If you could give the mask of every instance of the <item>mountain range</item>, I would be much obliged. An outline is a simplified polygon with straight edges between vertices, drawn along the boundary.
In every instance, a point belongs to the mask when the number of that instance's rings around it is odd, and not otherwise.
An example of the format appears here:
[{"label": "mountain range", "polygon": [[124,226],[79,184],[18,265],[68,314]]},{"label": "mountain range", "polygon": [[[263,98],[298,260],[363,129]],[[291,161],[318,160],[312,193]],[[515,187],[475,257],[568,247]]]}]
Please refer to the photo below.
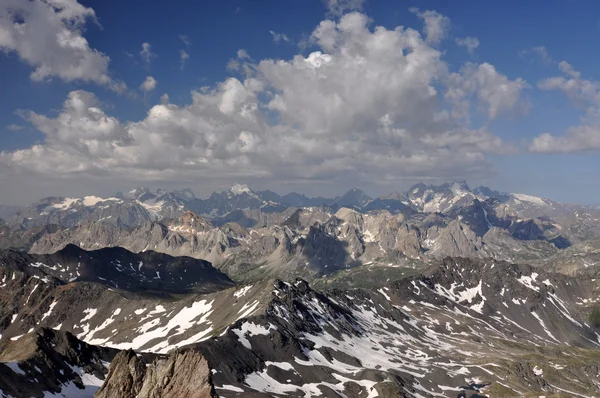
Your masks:
[{"label": "mountain range", "polygon": [[485,187],[469,188],[464,180],[439,185],[417,184],[405,192],[397,192],[377,198],[371,198],[361,190],[353,189],[341,196],[333,198],[311,198],[295,193],[280,195],[271,191],[254,191],[244,185],[235,185],[226,191],[213,193],[206,199],[197,199],[191,190],[172,191],[158,190],[154,192],[147,188],[137,188],[125,193],[118,193],[111,197],[86,196],[79,198],[48,197],[24,208],[7,207],[3,217],[7,225],[30,227],[36,225],[56,224],[69,227],[84,221],[100,221],[129,227],[139,225],[145,221],[176,217],[190,211],[212,220],[219,220],[229,215],[228,221],[232,221],[232,213],[259,209],[263,213],[281,212],[289,208],[325,207],[334,211],[344,207],[363,212],[385,210],[395,213],[423,212],[428,213],[443,213],[471,203],[476,199],[481,200],[494,199],[506,205],[506,210],[519,214],[542,216],[565,216],[575,211],[599,211],[599,207],[561,204],[550,200],[522,194],[506,194]]},{"label": "mountain range", "polygon": [[482,186],[471,190],[464,181],[435,185],[417,184],[408,190],[373,199],[358,189],[336,198],[311,198],[294,193],[282,196],[270,191],[254,191],[242,184],[199,200],[191,190],[169,191],[140,188],[108,197],[46,198],[28,207],[6,211],[0,226],[0,397],[211,397],[433,397],[598,396],[600,382],[600,207],[566,204],[522,194],[502,193]]},{"label": "mountain range", "polygon": [[251,285],[230,287],[203,294],[195,293],[176,300],[144,294],[129,286],[114,290],[111,282],[100,283],[53,277],[52,264],[0,268],[2,300],[0,323],[3,348],[0,369],[0,388],[5,395],[20,396],[63,394],[73,396],[122,397],[142,396],[239,397],[295,396],[354,397],[516,396],[526,391],[541,395],[595,396],[599,383],[600,336],[598,326],[588,321],[589,308],[597,303],[600,286],[594,279],[550,273],[537,268],[494,261],[446,258],[424,274],[380,285],[377,289],[313,290],[306,281],[265,280]]},{"label": "mountain range", "polygon": [[[228,192],[215,193],[205,200],[197,199],[190,190],[169,192],[138,189],[107,199],[86,197],[77,199],[46,199],[13,215],[4,226],[4,246],[28,251],[33,254],[51,254],[70,244],[89,250],[111,247],[122,247],[138,254],[150,250],[177,256],[187,256],[208,261],[238,282],[251,282],[265,278],[304,278],[311,281],[326,279],[333,284],[352,273],[373,274],[370,270],[383,267],[389,272],[401,275],[445,256],[494,259],[525,263],[551,259],[573,245],[575,251],[585,242],[600,238],[600,208],[563,204],[522,194],[505,194],[483,187],[471,190],[465,182],[454,182],[438,186],[416,185],[407,192],[372,199],[357,189],[335,199],[312,199],[292,194],[282,197],[270,191],[255,192],[244,186],[234,186]],[[301,207],[298,203],[313,204],[317,201],[325,204]],[[589,255],[583,250],[581,257]]]}]

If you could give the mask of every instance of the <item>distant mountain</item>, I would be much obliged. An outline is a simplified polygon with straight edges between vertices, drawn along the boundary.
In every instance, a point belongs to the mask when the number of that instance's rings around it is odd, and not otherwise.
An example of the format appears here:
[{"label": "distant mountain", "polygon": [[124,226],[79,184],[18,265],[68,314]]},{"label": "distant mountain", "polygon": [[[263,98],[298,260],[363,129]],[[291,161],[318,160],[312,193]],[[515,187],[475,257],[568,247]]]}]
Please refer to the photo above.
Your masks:
[{"label": "distant mountain", "polygon": [[28,251],[34,243],[44,236],[61,230],[60,225],[50,224],[35,226],[28,228],[18,228],[14,229],[0,221],[0,249],[6,249],[10,248],[24,251]]},{"label": "distant mountain", "polygon": [[[472,189],[462,180],[438,185],[416,184],[406,192],[398,192],[373,199],[360,190],[352,190],[336,198],[310,198],[304,195],[293,193],[281,196],[271,191],[254,191],[245,185],[234,185],[228,190],[211,194],[207,199],[197,199],[191,190],[171,191],[158,190],[153,192],[147,188],[139,188],[107,198],[88,196],[81,198],[47,198],[31,206],[24,208],[0,224],[0,234],[10,238],[0,242],[0,247],[10,247],[28,250],[42,235],[45,228],[49,234],[60,229],[63,238],[53,236],[53,242],[45,241],[35,249],[44,252],[70,242],[88,248],[122,245],[135,251],[142,251],[156,247],[158,251],[179,255],[190,255],[219,263],[221,254],[231,245],[246,246],[242,243],[235,243],[222,231],[213,236],[196,236],[193,240],[179,238],[172,240],[168,235],[177,235],[167,228],[172,222],[190,211],[204,219],[217,229],[233,222],[244,228],[253,230],[280,225],[298,209],[326,212],[331,217],[339,210],[349,208],[363,214],[376,214],[383,212],[399,216],[410,225],[415,225],[432,214],[444,215],[444,226],[453,220],[465,225],[481,239],[493,227],[506,230],[512,238],[523,241],[548,241],[560,248],[591,239],[600,239],[600,211],[599,207],[563,204],[546,199],[515,193],[502,193],[483,186]],[[422,226],[416,225],[420,232],[421,247],[429,253],[430,239],[426,237]],[[105,230],[94,225],[99,223],[109,225]],[[79,238],[72,232],[75,228],[83,238]],[[83,232],[88,226],[94,230]],[[189,248],[180,248],[189,244]]]},{"label": "distant mountain", "polygon": [[5,219],[10,216],[16,213],[20,210],[21,207],[19,206],[4,205],[0,204],[0,219]]},{"label": "distant mountain", "polygon": [[356,189],[352,189],[343,195],[343,196],[335,198],[333,204],[337,207],[344,207],[351,208],[359,210],[364,208],[368,203],[372,201],[372,198],[364,193],[363,191]]},{"label": "distant mountain", "polygon": [[[228,190],[211,194],[209,198],[205,199],[195,199],[187,203],[187,208],[192,211],[198,214],[209,217],[214,217],[223,216],[233,211],[247,209],[262,209],[265,211],[280,211],[287,207],[275,202],[265,199],[245,185],[238,184],[233,186]],[[267,197],[273,198],[273,193],[267,191]]]},{"label": "distant mountain", "polygon": [[139,225],[145,221],[159,218],[159,212],[151,209],[153,205],[143,204],[137,201],[113,197],[103,198],[92,196],[87,196],[82,198],[73,198],[51,197],[43,199],[19,211],[5,220],[7,225],[16,229],[24,229],[51,224],[67,227],[72,227],[84,221],[98,221],[128,227]]},{"label": "distant mountain", "polygon": [[446,183],[439,186],[432,185],[418,184],[410,188],[406,195],[409,201],[414,205],[417,210],[425,212],[445,212],[452,208],[467,204],[476,198],[485,199],[484,197],[479,197],[471,191],[465,181],[454,181],[456,182]]},{"label": "distant mountain", "polygon": [[478,187],[471,190],[465,181],[457,181],[438,185],[416,184],[406,192],[399,192],[373,199],[361,190],[353,189],[341,196],[333,198],[310,198],[302,194],[290,193],[282,196],[272,191],[254,191],[245,185],[237,184],[225,191],[212,193],[207,199],[198,199],[191,190],[172,191],[158,190],[154,192],[147,188],[137,188],[125,193],[117,193],[114,197],[104,198],[93,196],[87,196],[80,198],[46,198],[5,218],[6,224],[14,228],[18,227],[25,228],[49,224],[55,224],[66,227],[71,227],[85,221],[101,221],[121,226],[130,227],[138,226],[147,221],[156,221],[167,218],[176,218],[188,210],[209,218],[222,218],[233,212],[259,210],[265,213],[281,212],[290,207],[300,208],[325,206],[335,211],[343,207],[350,208],[364,212],[378,210],[386,210],[393,213],[406,212],[409,208],[415,211],[428,213],[449,211],[453,208],[469,205],[475,200],[495,199],[506,206],[505,211],[514,215],[535,217],[542,216],[565,215],[577,208],[598,210],[597,208],[563,205],[549,200],[522,194],[505,194],[486,187]]},{"label": "distant mountain", "polygon": [[189,256],[206,260],[238,281],[255,281],[264,278],[284,278],[302,277],[311,280],[343,270],[375,264],[399,266],[414,261],[425,263],[448,255],[473,258],[489,257],[500,260],[525,261],[553,256],[558,250],[571,244],[553,223],[538,219],[522,219],[511,217],[501,217],[495,213],[496,199],[489,199],[483,202],[476,200],[467,206],[455,208],[446,213],[420,213],[410,209],[404,213],[392,214],[387,211],[376,211],[366,214],[345,207],[333,213],[329,208],[314,208],[298,209],[293,212],[269,213],[273,218],[263,218],[263,225],[243,226],[236,222],[215,225],[195,213],[188,212],[180,218],[147,223],[134,229],[126,229],[102,223],[90,223],[44,235],[32,245],[30,253],[52,253],[70,244],[75,244],[88,249],[119,246],[135,252],[156,251],[178,256]]}]

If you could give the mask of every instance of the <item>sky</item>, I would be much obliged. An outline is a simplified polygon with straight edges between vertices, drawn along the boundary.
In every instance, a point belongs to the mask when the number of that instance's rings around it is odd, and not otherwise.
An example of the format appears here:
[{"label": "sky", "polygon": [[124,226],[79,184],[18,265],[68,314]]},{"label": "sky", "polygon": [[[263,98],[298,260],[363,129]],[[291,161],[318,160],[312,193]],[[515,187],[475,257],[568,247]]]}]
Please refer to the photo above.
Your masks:
[{"label": "sky", "polygon": [[201,197],[239,182],[257,189],[331,196],[357,187],[374,196],[406,189],[418,181],[435,184],[458,179],[508,192],[520,192],[572,203],[600,203],[600,72],[595,44],[600,37],[600,2],[579,0],[475,2],[372,0],[307,0],[209,1],[175,0],[165,3],[136,0],[0,0],[0,204],[28,204],[46,196],[108,195],[137,186],[171,189],[190,187]]}]

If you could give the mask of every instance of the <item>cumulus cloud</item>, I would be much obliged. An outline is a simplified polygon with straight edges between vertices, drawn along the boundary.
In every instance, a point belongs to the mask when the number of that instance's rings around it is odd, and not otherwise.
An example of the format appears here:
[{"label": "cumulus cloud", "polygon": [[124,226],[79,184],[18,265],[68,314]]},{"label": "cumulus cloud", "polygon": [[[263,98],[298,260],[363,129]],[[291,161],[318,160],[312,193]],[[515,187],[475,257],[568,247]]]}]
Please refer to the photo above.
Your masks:
[{"label": "cumulus cloud", "polygon": [[453,114],[458,117],[468,117],[471,96],[476,96],[479,109],[487,113],[489,118],[493,119],[504,113],[512,112],[516,110],[525,111],[527,104],[521,101],[521,91],[529,87],[527,83],[522,79],[511,80],[506,76],[498,72],[494,66],[488,63],[477,64],[468,63],[463,66],[459,72],[450,74],[448,81],[448,89],[444,96],[453,104]]},{"label": "cumulus cloud", "polygon": [[530,151],[540,153],[564,153],[587,152],[600,152],[600,82],[581,78],[581,73],[566,61],[561,61],[558,66],[565,76],[557,76],[548,78],[538,82],[538,87],[542,90],[553,90],[561,92],[575,104],[583,109],[585,113],[581,125],[568,128],[564,136],[558,136],[548,133],[544,133],[534,138],[529,147]]},{"label": "cumulus cloud", "polygon": [[32,80],[38,82],[57,77],[67,82],[77,81],[92,82],[105,86],[120,93],[126,89],[125,84],[111,78],[108,71],[109,57],[101,52],[90,47],[82,32],[87,21],[96,21],[94,10],[80,4],[75,0],[54,0],[38,1],[4,0],[0,4],[0,50],[6,52],[15,52],[23,60],[35,68],[31,75]]},{"label": "cumulus cloud", "polygon": [[324,0],[326,6],[328,10],[328,14],[333,17],[340,16],[350,11],[358,11],[362,10],[365,2],[365,0]]},{"label": "cumulus cloud", "polygon": [[557,76],[542,80],[538,83],[538,87],[542,90],[557,90],[562,92],[579,105],[591,104],[596,106],[600,105],[600,82],[588,80],[581,78],[581,73],[574,69],[572,65],[565,61],[561,61],[558,65],[560,70],[567,76]]},{"label": "cumulus cloud", "polygon": [[457,73],[449,73],[442,51],[432,46],[431,38],[411,28],[372,27],[367,15],[355,12],[343,15],[338,21],[323,20],[309,36],[316,49],[307,56],[300,54],[288,59],[254,61],[241,49],[236,59],[239,78],[231,77],[213,86],[191,91],[191,102],[187,105],[171,104],[166,96],[139,121],[125,123],[109,115],[93,94],[80,91],[70,93],[60,113],[53,117],[30,113],[28,118],[45,136],[44,142],[30,148],[0,155],[0,162],[14,170],[28,170],[44,175],[55,172],[62,176],[84,175],[97,177],[110,176],[111,180],[190,181],[218,179],[221,184],[231,181],[267,181],[271,184],[318,182],[341,186],[378,183],[392,184],[407,178],[432,179],[464,178],[489,174],[491,167],[486,155],[510,153],[510,145],[480,126],[472,127],[466,118],[453,116],[447,109],[459,103],[466,107],[474,101],[491,119],[518,106],[520,90],[527,85],[522,79],[511,80],[488,64],[467,64]]},{"label": "cumulus cloud", "polygon": [[185,65],[185,63],[189,58],[190,57],[188,53],[185,51],[184,50],[180,50],[180,66],[181,70],[183,70]]},{"label": "cumulus cloud", "polygon": [[145,66],[149,68],[152,59],[156,57],[156,54],[153,53],[151,49],[151,45],[149,43],[145,42],[143,43],[142,44],[142,49],[140,52],[140,57],[141,55],[143,62],[147,65]]},{"label": "cumulus cloud", "polygon": [[62,174],[71,175],[84,172],[94,175],[108,172],[100,167],[90,167],[88,159],[112,159],[111,151],[120,146],[129,144],[131,140],[125,128],[116,118],[106,115],[100,108],[101,104],[92,93],[82,91],[72,91],[65,102],[61,112],[57,117],[52,118],[32,112],[24,115],[35,127],[45,135],[44,145],[35,145],[28,149],[1,155],[17,164],[26,165],[27,169],[43,174]]},{"label": "cumulus cloud", "polygon": [[154,90],[157,86],[157,82],[155,78],[151,76],[147,76],[143,83],[140,85],[140,89],[145,92],[149,92]]},{"label": "cumulus cloud", "polygon": [[273,41],[277,44],[278,44],[282,41],[289,42],[290,39],[288,37],[285,33],[277,33],[271,30],[269,31],[273,38]]},{"label": "cumulus cloud", "polygon": [[600,153],[600,123],[597,119],[593,124],[586,124],[569,128],[564,136],[556,136],[548,133],[544,133],[534,138],[530,146],[530,151],[538,153],[584,153],[588,152]]},{"label": "cumulus cloud", "polygon": [[446,35],[450,27],[450,19],[447,17],[435,11],[429,10],[421,12],[417,7],[413,7],[409,10],[423,20],[424,24],[424,31],[427,42],[434,44],[439,44]]},{"label": "cumulus cloud", "polygon": [[475,50],[478,48],[480,43],[478,39],[474,37],[466,37],[464,38],[456,38],[455,41],[456,44],[461,47],[465,47],[470,55],[474,55]]},{"label": "cumulus cloud", "polygon": [[519,55],[522,57],[529,57],[533,56],[539,59],[542,63],[547,64],[551,64],[553,61],[548,52],[546,46],[536,46],[529,49],[519,51]]}]

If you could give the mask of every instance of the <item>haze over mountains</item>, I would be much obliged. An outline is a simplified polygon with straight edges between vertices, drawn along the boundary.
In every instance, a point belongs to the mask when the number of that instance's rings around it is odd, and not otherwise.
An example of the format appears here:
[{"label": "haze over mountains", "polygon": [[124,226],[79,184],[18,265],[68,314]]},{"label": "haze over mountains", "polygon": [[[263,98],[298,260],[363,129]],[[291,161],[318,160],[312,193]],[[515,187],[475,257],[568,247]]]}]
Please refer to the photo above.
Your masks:
[{"label": "haze over mountains", "polygon": [[409,190],[373,199],[358,189],[336,198],[310,198],[297,194],[279,195],[270,191],[256,192],[241,184],[199,200],[190,190],[168,191],[139,188],[110,197],[46,198],[6,215],[0,230],[0,328],[0,390],[4,396],[127,397],[307,397],[511,397],[523,394],[594,397],[600,386],[600,320],[591,315],[600,309],[600,207],[564,204],[523,194],[503,193],[484,187],[471,189],[464,181],[435,185],[417,184]]},{"label": "haze over mountains", "polygon": [[1,247],[16,248],[38,254],[54,253],[70,244],[89,250],[119,246],[138,254],[150,250],[177,256],[188,256],[208,261],[237,281],[251,282],[265,277],[306,278],[310,280],[327,275],[332,283],[354,273],[362,273],[374,267],[384,267],[399,275],[446,256],[495,259],[528,263],[562,257],[565,248],[576,254],[564,266],[578,272],[584,268],[585,258],[594,255],[588,243],[600,238],[600,207],[564,204],[523,194],[502,193],[485,187],[470,188],[463,180],[437,186],[418,184],[406,192],[396,192],[377,199],[354,189],[337,198],[310,198],[294,193],[282,196],[270,191],[255,192],[243,185],[235,185],[228,191],[213,193],[208,199],[197,199],[191,190],[153,192],[140,188],[106,198],[91,196],[79,198],[46,198],[7,217],[1,228]]}]

